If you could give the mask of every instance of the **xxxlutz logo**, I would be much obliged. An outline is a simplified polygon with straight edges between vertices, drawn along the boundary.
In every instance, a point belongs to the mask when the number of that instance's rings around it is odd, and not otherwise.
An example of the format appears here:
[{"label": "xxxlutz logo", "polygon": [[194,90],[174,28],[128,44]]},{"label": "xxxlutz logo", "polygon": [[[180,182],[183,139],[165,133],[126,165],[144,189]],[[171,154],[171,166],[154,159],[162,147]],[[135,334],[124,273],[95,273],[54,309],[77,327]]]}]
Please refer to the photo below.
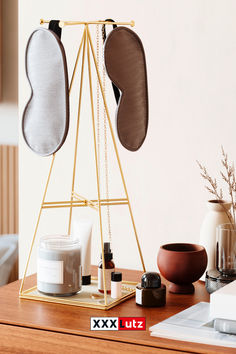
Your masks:
[{"label": "xxxlutz logo", "polygon": [[141,330],[145,330],[146,328],[146,322],[145,317],[91,317],[91,330]]}]

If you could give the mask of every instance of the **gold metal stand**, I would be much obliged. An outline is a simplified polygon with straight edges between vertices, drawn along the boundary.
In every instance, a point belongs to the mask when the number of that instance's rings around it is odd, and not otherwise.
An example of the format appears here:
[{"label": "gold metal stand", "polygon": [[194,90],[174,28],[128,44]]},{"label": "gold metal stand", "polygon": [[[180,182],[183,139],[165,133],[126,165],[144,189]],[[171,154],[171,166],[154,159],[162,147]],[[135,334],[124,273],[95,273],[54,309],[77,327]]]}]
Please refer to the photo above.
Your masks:
[{"label": "gold metal stand", "polygon": [[[53,302],[52,297],[40,296],[32,296],[30,292],[32,289],[24,290],[24,285],[32,252],[36,237],[41,216],[43,209],[56,208],[70,208],[68,227],[68,235],[70,235],[71,229],[72,213],[74,207],[89,207],[98,210],[101,242],[103,270],[104,304],[98,308],[109,309],[133,295],[135,290],[132,288],[129,294],[126,294],[116,301],[108,301],[106,289],[104,249],[103,246],[103,234],[102,215],[101,210],[102,206],[113,205],[127,205],[129,210],[143,270],[145,273],[145,267],[141,249],[138,238],[137,232],[131,207],[127,189],[117,147],[109,113],[105,95],[103,88],[98,66],[89,28],[89,24],[113,24],[134,26],[134,21],[128,22],[119,22],[93,21],[95,22],[60,21],[60,26],[79,25],[84,25],[84,30],[76,59],[69,89],[71,91],[81,52],[82,50],[82,59],[80,80],[79,97],[75,143],[73,167],[71,194],[70,200],[64,201],[58,201],[46,202],[45,200],[56,154],[53,155],[45,188],[31,245],[20,289],[20,297],[44,301]],[[91,66],[91,62],[90,55],[94,64],[105,109],[113,144],[126,198],[104,199],[101,198],[100,183],[99,176],[97,142],[95,122]],[[75,179],[77,163],[77,156],[80,118],[84,73],[85,55],[87,57],[90,94],[91,111],[96,169],[97,199],[90,200],[78,194],[75,190]],[[76,301],[76,306],[85,306],[85,302]],[[69,297],[65,301],[61,300],[59,302],[66,303],[70,302]],[[40,20],[41,25],[50,21]],[[87,303],[86,307],[94,307],[94,305]],[[55,297],[55,302],[58,302]],[[73,299],[71,302],[73,306]],[[33,288],[34,292],[36,287]]]}]

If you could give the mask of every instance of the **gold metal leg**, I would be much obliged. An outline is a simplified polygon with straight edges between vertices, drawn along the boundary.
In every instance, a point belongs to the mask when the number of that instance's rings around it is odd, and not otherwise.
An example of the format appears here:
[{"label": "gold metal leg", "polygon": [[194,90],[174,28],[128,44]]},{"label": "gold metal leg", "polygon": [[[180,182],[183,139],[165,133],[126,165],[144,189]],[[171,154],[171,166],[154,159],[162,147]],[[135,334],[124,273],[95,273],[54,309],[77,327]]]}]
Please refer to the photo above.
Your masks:
[{"label": "gold metal leg", "polygon": [[105,261],[104,256],[103,237],[102,222],[101,207],[100,186],[100,179],[98,167],[97,143],[96,138],[95,120],[94,115],[94,113],[93,94],[92,85],[91,68],[89,48],[89,44],[88,33],[89,33],[88,26],[86,26],[87,30],[87,49],[88,69],[89,76],[90,96],[91,103],[92,119],[93,128],[94,146],[95,157],[96,167],[97,189],[98,197],[98,201],[99,221],[100,225],[101,241],[102,256],[103,270],[103,281],[104,293],[105,305],[107,305],[107,296],[105,274]]},{"label": "gold metal leg", "polygon": [[138,248],[143,269],[144,273],[146,270],[140,245],[139,242],[136,228],[132,211],[130,203],[127,189],[121,164],[119,157],[118,151],[112,126],[111,121],[105,96],[102,85],[101,77],[100,76],[99,71],[96,60],[95,52],[93,46],[89,29],[87,29],[88,39],[89,43],[92,53],[93,59],[95,66],[102,96],[103,97],[103,101],[106,112],[107,117],[112,138],[115,151],[118,163],[121,176],[124,188],[125,193],[128,201],[128,205],[132,223]]},{"label": "gold metal leg", "polygon": [[[84,67],[85,54],[86,42],[86,28],[84,29],[83,42],[83,51],[82,58],[81,77],[80,81],[79,100],[78,110],[77,121],[76,135],[75,142],[74,158],[73,171],[72,181],[71,196],[71,202],[73,199],[73,195],[75,180],[76,167],[77,157],[78,143],[79,129],[80,117],[81,107],[82,91],[83,87]],[[72,203],[71,205],[69,215],[68,235],[70,234],[71,230],[72,210]]]},{"label": "gold metal leg", "polygon": [[41,205],[37,221],[35,230],[31,244],[30,249],[27,260],[26,266],[24,272],[23,278],[22,279],[19,293],[22,294],[24,283],[28,268],[30,259],[31,257],[33,247],[37,233],[38,228],[42,211],[43,208],[42,208],[45,201],[47,191],[54,163],[56,154],[53,154],[53,155],[50,167],[49,173],[46,184],[45,188]]},{"label": "gold metal leg", "polygon": [[71,90],[73,83],[77,67],[80,55],[80,53],[82,48],[83,42],[84,44],[85,29],[84,30],[83,35],[81,41],[78,51],[75,64],[74,67],[72,76],[69,89],[69,94],[71,91]]}]

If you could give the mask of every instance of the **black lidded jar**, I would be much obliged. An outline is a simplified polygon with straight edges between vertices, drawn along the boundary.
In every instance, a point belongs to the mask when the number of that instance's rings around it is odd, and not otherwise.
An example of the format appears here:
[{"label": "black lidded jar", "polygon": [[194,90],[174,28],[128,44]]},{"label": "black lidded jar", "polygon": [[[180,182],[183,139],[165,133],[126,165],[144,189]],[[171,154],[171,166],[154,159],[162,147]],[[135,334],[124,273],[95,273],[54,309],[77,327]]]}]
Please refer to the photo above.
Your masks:
[{"label": "black lidded jar", "polygon": [[148,272],[143,274],[141,280],[141,284],[136,285],[136,304],[146,307],[160,307],[165,305],[166,303],[166,286],[163,284],[161,284],[161,279],[159,274],[155,272]]}]

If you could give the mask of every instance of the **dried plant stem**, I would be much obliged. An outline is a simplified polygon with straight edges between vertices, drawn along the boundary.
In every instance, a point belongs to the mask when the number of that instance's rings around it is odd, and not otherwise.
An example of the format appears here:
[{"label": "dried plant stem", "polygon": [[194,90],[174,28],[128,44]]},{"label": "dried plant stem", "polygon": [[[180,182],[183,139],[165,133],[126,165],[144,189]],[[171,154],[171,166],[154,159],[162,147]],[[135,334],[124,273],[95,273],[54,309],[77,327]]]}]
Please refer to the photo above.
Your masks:
[{"label": "dried plant stem", "polygon": [[[224,204],[223,199],[223,193],[221,187],[219,190],[218,188],[217,181],[211,177],[210,176],[206,168],[198,161],[197,162],[197,163],[201,171],[201,175],[205,181],[206,180],[210,185],[210,188],[209,186],[205,186],[205,187],[210,193],[214,195],[219,202],[221,202],[221,205],[228,218],[230,223],[232,226],[233,229],[235,224],[235,219],[232,220],[232,216],[231,212],[227,210]],[[225,180],[227,180],[227,179],[224,175]],[[233,201],[232,204],[233,206]]]},{"label": "dried plant stem", "polygon": [[233,163],[231,166],[228,161],[228,157],[223,148],[224,147],[221,147],[222,155],[222,161],[221,159],[222,164],[225,169],[226,173],[226,176],[221,170],[220,172],[223,179],[227,184],[228,185],[228,189],[232,205],[233,222],[235,226],[235,200],[234,196],[235,186],[235,169]]},{"label": "dried plant stem", "polygon": [[234,225],[235,225],[234,221],[232,219],[232,215],[225,207],[223,203],[221,205],[223,208],[227,216],[232,227],[232,229],[234,229]]}]

